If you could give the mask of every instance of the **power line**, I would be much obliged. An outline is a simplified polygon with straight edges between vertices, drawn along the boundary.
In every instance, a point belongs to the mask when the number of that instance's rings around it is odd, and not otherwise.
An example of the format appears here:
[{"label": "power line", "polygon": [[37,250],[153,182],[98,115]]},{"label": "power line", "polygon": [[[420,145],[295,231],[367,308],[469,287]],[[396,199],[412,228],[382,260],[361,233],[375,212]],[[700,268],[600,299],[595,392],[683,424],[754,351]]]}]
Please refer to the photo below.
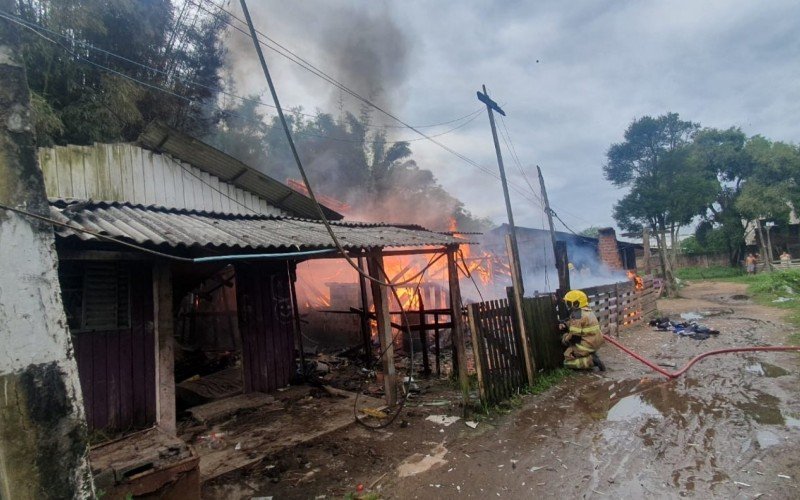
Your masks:
[{"label": "power line", "polygon": [[[60,47],[78,60],[85,62],[99,69],[144,86],[153,90],[162,92],[192,104],[208,105],[214,107],[223,113],[223,115],[238,117],[244,121],[257,124],[263,124],[263,122],[240,115],[213,103],[203,103],[156,84],[137,78],[91,60],[78,54],[63,44],[37,31],[38,27],[70,41],[67,37],[51,31],[38,25],[14,18],[16,16],[8,16],[0,10],[0,17],[19,24],[46,40]],[[341,138],[299,130],[298,134],[337,142],[360,143],[365,144],[373,141],[369,140]],[[223,90],[180,78],[175,80],[209,89],[243,101],[267,105],[258,100],[239,96]],[[450,129],[437,133],[430,137],[437,137],[446,135],[462,128],[474,121],[480,115],[480,110],[465,116],[471,117],[468,120]],[[139,66],[145,69],[163,74],[167,74],[160,70],[95,47],[88,45],[84,47],[90,50],[95,49],[106,54],[119,57],[123,60]],[[392,144],[413,142],[427,140],[423,137],[389,141],[385,140],[379,141],[385,144]],[[314,117],[318,116],[305,113],[299,113],[304,116]],[[84,83],[80,85],[87,87]]]},{"label": "power line", "polygon": [[[262,123],[224,109],[219,105],[211,103],[202,103],[166,88],[124,73],[91,60],[75,52],[70,48],[40,32],[39,28],[69,41],[73,40],[38,25],[19,18],[4,11],[0,11],[0,17],[16,23],[24,27],[40,37],[61,48],[78,60],[82,61],[95,67],[153,90],[162,92],[191,104],[210,105],[231,116],[235,116],[245,121],[253,123]],[[399,141],[383,141],[384,144],[390,144],[428,140],[486,174],[499,179],[497,174],[467,157],[438,141],[433,138],[452,132],[465,126],[478,117],[482,109],[465,116],[472,116],[468,121],[440,134],[430,135],[425,134],[371,103],[367,102],[377,109],[403,124],[421,136],[420,138],[410,139]],[[365,143],[369,141],[338,138],[300,131],[299,135],[305,135],[333,141]],[[529,201],[537,202],[528,196],[527,192],[515,184],[509,183],[511,187],[519,194]],[[146,69],[162,73],[162,71],[124,57],[118,56],[123,59]],[[226,92],[226,95],[247,101],[255,101],[250,99]],[[96,49],[113,56],[117,55],[102,49]],[[260,44],[273,49],[259,40]]]},{"label": "power line", "polygon": [[[296,64],[307,71],[329,83],[335,87],[357,99],[413,131],[458,158],[490,176],[499,179],[499,175],[471,159],[429,136],[385,109],[359,94],[276,41],[257,29],[253,28],[256,34],[256,43],[269,49]],[[241,23],[248,24],[237,16],[222,7],[212,3],[215,8]],[[519,194],[531,201],[524,190],[511,184]],[[246,35],[245,31],[224,19],[229,26]],[[271,42],[275,47],[260,39],[259,36]],[[198,4],[194,4],[209,13],[215,15]]]}]

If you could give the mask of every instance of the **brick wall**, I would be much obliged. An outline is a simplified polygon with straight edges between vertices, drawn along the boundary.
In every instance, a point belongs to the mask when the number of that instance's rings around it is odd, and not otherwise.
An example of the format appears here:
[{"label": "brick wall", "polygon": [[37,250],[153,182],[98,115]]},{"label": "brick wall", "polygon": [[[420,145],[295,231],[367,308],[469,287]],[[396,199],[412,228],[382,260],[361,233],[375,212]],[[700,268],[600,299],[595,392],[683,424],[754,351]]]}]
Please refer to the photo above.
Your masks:
[{"label": "brick wall", "polygon": [[604,228],[599,230],[599,235],[598,252],[601,262],[613,269],[622,269],[622,263],[620,257],[616,239],[615,230],[609,227],[610,228]]}]

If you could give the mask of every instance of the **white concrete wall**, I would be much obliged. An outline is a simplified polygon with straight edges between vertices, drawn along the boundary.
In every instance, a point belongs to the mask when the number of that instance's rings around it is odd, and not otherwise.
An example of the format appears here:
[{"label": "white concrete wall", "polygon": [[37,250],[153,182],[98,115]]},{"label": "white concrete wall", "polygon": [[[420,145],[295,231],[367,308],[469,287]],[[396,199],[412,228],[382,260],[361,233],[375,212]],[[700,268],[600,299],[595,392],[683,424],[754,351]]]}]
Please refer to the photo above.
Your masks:
[{"label": "white concrete wall", "polygon": [[216,177],[188,164],[180,162],[167,155],[157,154],[132,144],[121,143],[117,144],[95,144],[91,146],[59,146],[39,149],[38,156],[43,173],[48,197],[90,199],[97,201],[115,201],[146,205],[157,205],[171,208],[190,209],[221,213],[244,214],[288,215],[259,196],[222,181]]}]

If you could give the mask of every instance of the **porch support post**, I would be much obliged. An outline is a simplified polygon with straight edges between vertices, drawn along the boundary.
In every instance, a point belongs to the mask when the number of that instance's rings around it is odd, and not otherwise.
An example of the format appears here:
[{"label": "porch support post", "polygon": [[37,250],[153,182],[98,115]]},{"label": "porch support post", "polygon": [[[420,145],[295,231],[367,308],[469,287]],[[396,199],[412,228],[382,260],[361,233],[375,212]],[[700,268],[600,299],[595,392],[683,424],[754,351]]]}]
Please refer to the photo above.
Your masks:
[{"label": "porch support post", "polygon": [[[378,335],[381,347],[384,382],[386,403],[391,406],[397,403],[397,390],[394,360],[394,350],[391,327],[391,319],[389,301],[389,291],[387,287],[374,282],[370,281],[377,322]],[[367,255],[367,264],[369,275],[374,278],[383,281],[387,280],[383,271],[383,257],[381,251],[378,250]]]},{"label": "porch support post", "polygon": [[172,435],[176,435],[176,413],[174,367],[174,332],[172,275],[170,264],[166,261],[157,261],[154,266],[153,273],[153,287],[156,346],[156,383],[157,391],[156,398],[157,424],[160,429]]},{"label": "porch support post", "polygon": [[466,348],[463,322],[461,312],[461,298],[458,271],[455,258],[455,254],[458,249],[458,245],[448,245],[446,248],[447,264],[448,272],[453,341],[455,345],[458,365],[458,375],[463,401],[463,414],[466,415],[469,405],[469,377],[466,358]]}]

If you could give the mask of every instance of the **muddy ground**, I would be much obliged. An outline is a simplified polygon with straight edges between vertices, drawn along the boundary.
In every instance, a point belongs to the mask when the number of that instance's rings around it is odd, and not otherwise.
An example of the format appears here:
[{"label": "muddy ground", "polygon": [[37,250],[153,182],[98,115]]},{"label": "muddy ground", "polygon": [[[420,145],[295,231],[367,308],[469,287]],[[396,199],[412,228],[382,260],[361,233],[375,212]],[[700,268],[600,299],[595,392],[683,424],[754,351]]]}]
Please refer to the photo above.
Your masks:
[{"label": "muddy ground", "polygon": [[[669,382],[608,344],[600,350],[608,371],[574,375],[542,395],[522,397],[508,413],[480,419],[474,430],[460,420],[446,427],[425,419],[432,414],[460,415],[455,397],[449,405],[441,397],[417,400],[390,428],[376,432],[353,426],[205,486],[205,498],[248,498],[268,495],[277,498],[340,498],[363,485],[363,493],[373,492],[382,498],[531,498],[651,498],[690,497],[752,498],[800,498],[800,357],[792,353],[734,354],[710,358],[699,363],[683,378]],[[619,340],[654,361],[679,366],[703,351],[732,346],[785,344],[792,329],[781,320],[782,311],[757,305],[748,300],[743,284],[701,282],[684,288],[680,299],[659,301],[660,312],[677,319],[681,313],[700,312],[703,324],[721,331],[720,336],[698,341],[640,327],[624,331]]]}]

